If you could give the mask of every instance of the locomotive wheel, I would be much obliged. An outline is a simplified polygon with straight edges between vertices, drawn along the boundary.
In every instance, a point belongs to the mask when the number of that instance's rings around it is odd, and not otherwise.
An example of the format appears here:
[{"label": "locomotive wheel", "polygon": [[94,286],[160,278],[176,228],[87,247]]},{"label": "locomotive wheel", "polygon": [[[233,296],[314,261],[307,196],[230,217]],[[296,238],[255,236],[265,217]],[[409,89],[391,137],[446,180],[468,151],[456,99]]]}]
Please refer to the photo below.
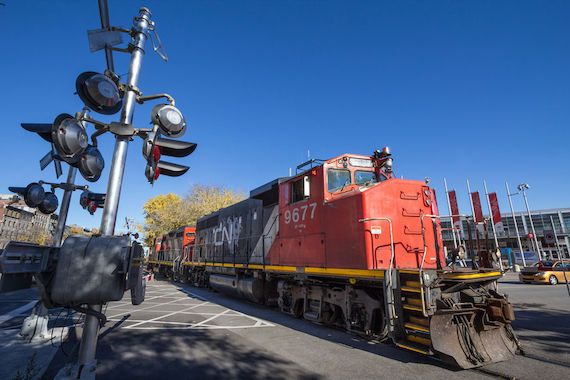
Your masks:
[{"label": "locomotive wheel", "polygon": [[292,313],[294,317],[298,318],[302,318],[303,316],[303,300],[300,300],[300,299],[296,301],[292,309]]},{"label": "locomotive wheel", "polygon": [[323,313],[322,319],[324,323],[330,325],[334,324],[336,323],[341,313],[341,310],[339,306],[333,304],[327,303],[326,303],[328,310],[324,312]]}]

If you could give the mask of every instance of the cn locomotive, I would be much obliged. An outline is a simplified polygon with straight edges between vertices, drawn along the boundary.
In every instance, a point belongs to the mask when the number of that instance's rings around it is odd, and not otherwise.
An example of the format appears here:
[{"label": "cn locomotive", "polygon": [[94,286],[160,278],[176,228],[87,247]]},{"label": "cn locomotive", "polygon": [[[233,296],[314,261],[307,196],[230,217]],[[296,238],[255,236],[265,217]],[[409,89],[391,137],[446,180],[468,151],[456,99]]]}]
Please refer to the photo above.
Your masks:
[{"label": "cn locomotive", "polygon": [[148,263],[151,270],[168,272],[178,279],[242,297],[258,303],[276,306],[283,312],[318,323],[342,327],[349,331],[381,340],[389,340],[401,348],[436,357],[462,368],[470,368],[511,358],[519,346],[510,323],[516,318],[506,295],[499,293],[496,285],[503,272],[493,268],[457,268],[446,264],[435,192],[423,181],[397,179],[393,173],[393,157],[385,147],[371,156],[346,154],[327,160],[311,160],[297,167],[298,175],[277,179],[251,191],[249,198],[199,219],[191,243],[177,251],[175,255],[151,258]]}]

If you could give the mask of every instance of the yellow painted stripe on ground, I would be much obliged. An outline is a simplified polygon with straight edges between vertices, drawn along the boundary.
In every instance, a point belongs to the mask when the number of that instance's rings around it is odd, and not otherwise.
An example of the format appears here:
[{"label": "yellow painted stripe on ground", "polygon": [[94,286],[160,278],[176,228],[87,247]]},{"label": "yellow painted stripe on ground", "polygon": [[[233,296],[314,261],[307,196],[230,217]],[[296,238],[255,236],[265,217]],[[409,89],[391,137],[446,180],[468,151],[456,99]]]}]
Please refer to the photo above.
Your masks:
[{"label": "yellow painted stripe on ground", "polygon": [[445,279],[446,278],[453,279],[476,279],[480,278],[493,277],[500,276],[503,274],[499,271],[492,271],[494,272],[474,273],[468,274],[452,273],[448,273],[444,274]]},{"label": "yellow painted stripe on ground", "polygon": [[409,350],[426,355],[430,354],[429,353],[429,351],[420,349],[400,343],[396,343],[397,346],[405,349]]}]

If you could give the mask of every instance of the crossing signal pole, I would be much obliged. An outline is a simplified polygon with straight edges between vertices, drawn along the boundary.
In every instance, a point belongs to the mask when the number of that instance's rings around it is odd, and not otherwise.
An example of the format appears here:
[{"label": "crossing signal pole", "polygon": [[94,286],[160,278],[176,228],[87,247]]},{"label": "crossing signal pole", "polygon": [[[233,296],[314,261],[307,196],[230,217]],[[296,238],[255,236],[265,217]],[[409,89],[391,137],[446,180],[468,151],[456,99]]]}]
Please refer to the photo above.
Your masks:
[{"label": "crossing signal pole", "polygon": [[[48,307],[60,306],[74,309],[86,315],[76,364],[67,366],[59,372],[58,378],[94,378],[96,366],[95,356],[99,327],[106,319],[102,311],[103,304],[122,299],[125,291],[130,289],[132,305],[143,303],[146,288],[142,273],[142,246],[128,236],[114,236],[117,215],[129,141],[136,136],[144,139],[143,154],[147,160],[146,175],[152,185],[159,175],[180,176],[189,170],[188,166],[162,161],[161,156],[186,157],[197,148],[195,143],[177,140],[186,130],[186,120],[176,107],[174,97],[164,93],[143,96],[138,84],[147,38],[151,39],[153,49],[162,59],[167,60],[148,8],[141,8],[130,29],[111,27],[109,23],[107,1],[99,0],[102,29],[88,31],[90,51],[106,50],[107,69],[104,73],[84,72],[77,77],[75,85],[77,94],[87,107],[75,115],[61,114],[51,123],[21,125],[27,130],[35,133],[51,144],[51,150],[39,161],[42,170],[54,161],[57,178],[61,175],[61,161],[70,165],[67,183],[39,182],[11,189],[21,195],[30,207],[36,207],[43,212],[54,212],[58,202],[54,194],[43,189],[44,184],[65,190],[60,219],[52,247],[10,242],[4,251],[11,253],[0,256],[0,272],[11,274],[34,274],[46,290],[42,295],[42,302]],[[61,242],[72,191],[83,189],[79,204],[93,214],[97,208],[103,208],[99,235],[91,237],[72,236]],[[97,147],[97,137],[109,131],[116,137],[106,194],[89,192],[87,186],[74,185],[77,170],[86,181],[95,182],[100,178],[104,165],[104,160]],[[151,112],[152,128],[134,128],[133,119],[135,105],[163,98],[169,103],[155,105]],[[130,61],[127,80],[124,84],[114,71],[113,50],[130,54]],[[96,120],[89,115],[90,110],[105,115],[120,113],[119,121],[107,123]],[[130,42],[126,48],[117,48],[123,34],[129,34]],[[96,130],[88,139],[87,124],[93,124]],[[107,267],[116,270],[98,271],[102,260]],[[59,260],[70,265],[52,265]]]}]

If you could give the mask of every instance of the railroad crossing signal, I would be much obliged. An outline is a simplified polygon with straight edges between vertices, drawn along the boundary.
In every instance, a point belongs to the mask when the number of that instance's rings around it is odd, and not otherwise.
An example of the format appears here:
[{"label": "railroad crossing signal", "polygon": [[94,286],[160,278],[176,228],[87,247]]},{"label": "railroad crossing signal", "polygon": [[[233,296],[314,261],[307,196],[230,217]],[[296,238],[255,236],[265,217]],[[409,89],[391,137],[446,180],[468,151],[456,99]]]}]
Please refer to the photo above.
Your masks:
[{"label": "railroad crossing signal", "polygon": [[162,174],[168,176],[175,177],[183,175],[189,170],[188,166],[181,165],[160,160],[162,156],[185,157],[191,154],[196,149],[197,144],[189,142],[174,140],[161,137],[159,132],[151,132],[145,140],[143,144],[143,155],[147,161],[147,165],[145,170],[145,174],[148,180],[152,184]]},{"label": "railroad crossing signal", "polygon": [[59,204],[57,196],[52,192],[46,192],[39,183],[34,182],[24,187],[9,187],[9,191],[13,192],[22,196],[27,206],[32,208],[36,208],[44,214],[50,214],[56,211]]},{"label": "railroad crossing signal", "polygon": [[[86,129],[83,122],[68,114],[63,113],[57,116],[52,124],[42,123],[22,123],[21,126],[28,131],[36,133],[45,140],[52,144],[52,151],[47,155],[51,155],[51,160],[55,159],[57,161],[62,160],[66,162],[70,165],[78,168],[81,174],[87,181],[94,182],[98,180],[104,167],[104,161],[102,155],[96,147],[88,144],[88,137]],[[49,164],[50,158],[43,157],[41,164],[43,168]]]},{"label": "railroad crossing signal", "polygon": [[80,196],[80,204],[83,209],[86,209],[92,216],[98,208],[103,208],[105,202],[106,194],[102,193],[94,193],[85,189]]}]

